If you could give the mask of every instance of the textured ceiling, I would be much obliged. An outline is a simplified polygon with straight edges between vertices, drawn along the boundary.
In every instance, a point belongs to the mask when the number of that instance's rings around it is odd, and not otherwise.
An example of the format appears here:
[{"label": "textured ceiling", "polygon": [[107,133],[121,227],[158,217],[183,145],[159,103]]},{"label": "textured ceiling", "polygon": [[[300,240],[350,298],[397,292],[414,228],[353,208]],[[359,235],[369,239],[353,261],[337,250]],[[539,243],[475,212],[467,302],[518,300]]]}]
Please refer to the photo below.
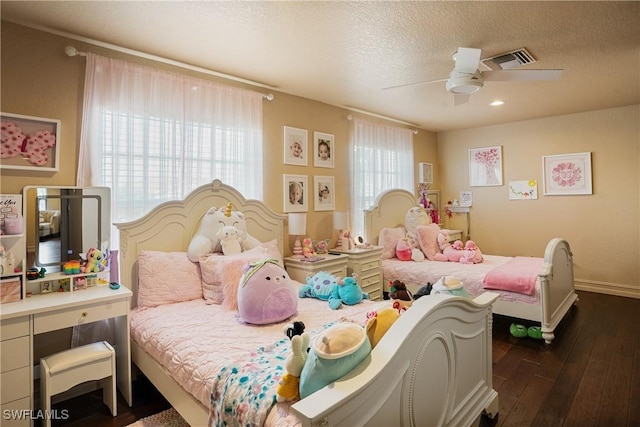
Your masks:
[{"label": "textured ceiling", "polygon": [[[433,131],[442,131],[623,106],[640,103],[640,1],[569,2],[401,1],[316,2],[124,1],[1,1],[1,12],[3,20],[62,32],[154,55],[260,83],[266,88],[390,118]],[[524,47],[538,60],[524,69],[564,69],[562,76],[558,81],[525,82],[489,82],[465,104],[456,106],[444,83],[421,84],[389,90],[383,88],[402,84],[447,78],[454,65],[452,56],[459,46],[481,48],[483,58]],[[507,103],[499,108],[487,106],[494,99],[503,99]]]}]

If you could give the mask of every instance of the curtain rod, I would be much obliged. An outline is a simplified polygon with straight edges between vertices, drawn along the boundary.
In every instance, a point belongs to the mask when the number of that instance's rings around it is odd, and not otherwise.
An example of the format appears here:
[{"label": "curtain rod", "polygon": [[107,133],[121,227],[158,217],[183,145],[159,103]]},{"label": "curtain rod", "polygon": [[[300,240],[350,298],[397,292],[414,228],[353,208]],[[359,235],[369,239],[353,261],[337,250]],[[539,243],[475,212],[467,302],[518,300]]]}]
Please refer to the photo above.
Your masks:
[{"label": "curtain rod", "polygon": [[[394,119],[388,118],[387,117],[355,109],[350,109],[353,111],[381,118],[403,124],[413,127],[415,127],[415,125],[409,123]],[[348,121],[352,121],[354,118],[354,116],[350,114],[346,116]],[[420,134],[418,133],[420,132],[416,129],[412,129],[414,135]]]}]

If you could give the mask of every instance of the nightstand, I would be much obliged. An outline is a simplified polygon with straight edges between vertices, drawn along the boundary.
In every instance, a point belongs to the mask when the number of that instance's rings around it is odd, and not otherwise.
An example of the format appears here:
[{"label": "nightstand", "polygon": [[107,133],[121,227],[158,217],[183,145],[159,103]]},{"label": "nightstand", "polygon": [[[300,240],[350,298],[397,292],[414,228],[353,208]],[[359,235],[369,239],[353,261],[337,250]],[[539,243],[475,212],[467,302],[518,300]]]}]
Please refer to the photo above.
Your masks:
[{"label": "nightstand", "polygon": [[347,266],[348,256],[339,254],[320,254],[317,256],[325,259],[312,262],[308,262],[303,258],[301,259],[289,257],[284,258],[285,267],[289,275],[292,279],[305,284],[308,275],[312,275],[320,271],[325,271],[332,274],[337,277],[343,277],[347,276]]},{"label": "nightstand", "polygon": [[356,248],[347,250],[330,249],[331,253],[346,255],[348,256],[347,267],[347,275],[350,276],[356,274],[358,283],[364,291],[368,293],[371,300],[381,300],[383,296],[383,280],[381,264],[381,260],[383,247],[373,247],[361,249]]}]

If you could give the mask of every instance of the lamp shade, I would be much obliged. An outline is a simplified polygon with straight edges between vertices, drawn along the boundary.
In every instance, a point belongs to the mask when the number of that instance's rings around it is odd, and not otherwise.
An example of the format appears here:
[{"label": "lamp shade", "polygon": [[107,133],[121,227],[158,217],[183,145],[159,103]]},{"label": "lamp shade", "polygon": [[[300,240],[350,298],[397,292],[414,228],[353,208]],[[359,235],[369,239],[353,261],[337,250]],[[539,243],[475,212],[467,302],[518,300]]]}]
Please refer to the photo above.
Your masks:
[{"label": "lamp shade", "polygon": [[304,235],[306,232],[306,213],[288,213],[288,230],[290,235]]},{"label": "lamp shade", "polygon": [[349,230],[349,213],[346,211],[334,211],[333,216],[333,223],[334,229],[341,230]]}]

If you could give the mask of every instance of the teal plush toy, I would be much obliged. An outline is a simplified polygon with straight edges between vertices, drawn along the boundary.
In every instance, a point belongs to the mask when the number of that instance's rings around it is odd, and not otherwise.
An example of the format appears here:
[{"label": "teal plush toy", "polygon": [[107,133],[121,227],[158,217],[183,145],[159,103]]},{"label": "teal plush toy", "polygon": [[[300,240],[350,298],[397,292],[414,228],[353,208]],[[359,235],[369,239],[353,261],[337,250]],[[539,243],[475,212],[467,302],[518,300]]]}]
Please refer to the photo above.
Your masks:
[{"label": "teal plush toy", "polygon": [[349,305],[354,305],[359,303],[364,299],[369,299],[368,293],[362,291],[361,287],[357,284],[357,276],[346,277],[338,281],[338,285],[334,289],[333,294],[329,301],[332,309],[340,308],[342,304]]},{"label": "teal plush toy", "polygon": [[338,281],[337,277],[325,271],[320,271],[307,277],[306,284],[300,287],[298,293],[300,298],[316,298],[325,301],[329,301],[329,304],[332,309],[336,309],[341,306],[341,302],[337,300],[333,295],[338,296]]}]

